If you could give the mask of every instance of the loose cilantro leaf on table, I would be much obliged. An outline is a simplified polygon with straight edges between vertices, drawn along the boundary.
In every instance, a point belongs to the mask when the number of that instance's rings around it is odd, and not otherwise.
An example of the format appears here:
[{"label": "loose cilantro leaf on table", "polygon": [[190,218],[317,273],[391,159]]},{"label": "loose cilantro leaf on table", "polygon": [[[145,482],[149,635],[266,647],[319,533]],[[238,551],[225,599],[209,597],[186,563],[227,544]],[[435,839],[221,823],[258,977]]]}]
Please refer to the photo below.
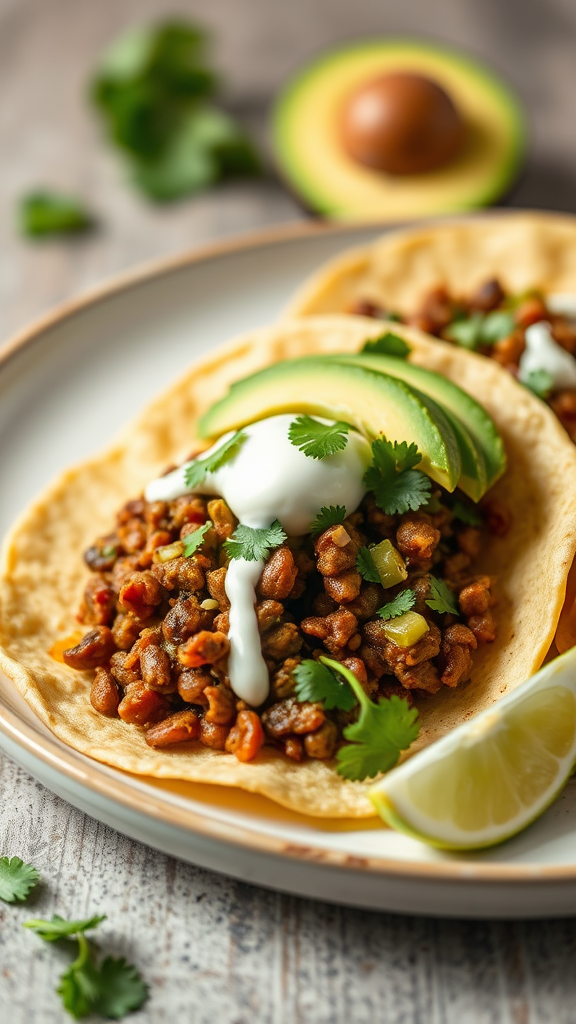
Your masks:
[{"label": "loose cilantro leaf on table", "polygon": [[368,547],[361,547],[358,553],[356,561],[356,568],[365,580],[373,582],[380,583],[381,579],[369,549]]},{"label": "loose cilantro leaf on table", "polygon": [[224,543],[224,547],[230,558],[242,558],[248,561],[266,561],[272,549],[281,545],[287,539],[279,521],[275,519],[270,528],[253,528],[239,524],[230,538]]},{"label": "loose cilantro leaf on table", "polygon": [[411,588],[407,588],[399,593],[393,600],[387,603],[376,612],[384,620],[390,620],[398,617],[408,611],[414,606],[416,599],[415,593]]},{"label": "loose cilantro leaf on table", "polygon": [[521,383],[535,394],[542,399],[546,399],[552,390],[554,381],[552,375],[547,371],[542,369],[531,372],[521,379]]},{"label": "loose cilantro leaf on table", "polygon": [[199,548],[202,544],[208,531],[212,528],[212,524],[209,520],[197,530],[185,536],[183,540],[184,550],[184,557],[191,557]]},{"label": "loose cilantro leaf on table", "polygon": [[96,915],[88,919],[84,919],[68,921],[59,915],[54,915],[50,920],[34,919],[24,922],[23,927],[33,930],[41,939],[49,942],[79,934],[96,927],[106,919],[106,915]]},{"label": "loose cilantro leaf on table", "polygon": [[326,709],[330,710],[336,708],[347,711],[354,707],[358,702],[356,697],[346,682],[341,682],[328,666],[312,659],[308,659],[301,662],[293,671],[293,676],[296,681],[296,695],[299,701],[323,702]]},{"label": "loose cilantro leaf on table", "polygon": [[430,579],[430,597],[426,599],[425,603],[429,608],[442,614],[460,615],[455,595],[444,580],[431,576]]},{"label": "loose cilantro leaf on table", "polygon": [[410,351],[410,346],[399,336],[391,332],[387,332],[378,338],[366,340],[360,352],[370,354],[383,354],[393,356],[406,359]]},{"label": "loose cilantro leaf on table", "polygon": [[321,507],[320,511],[314,520],[310,529],[310,533],[315,537],[331,526],[341,523],[346,519],[346,508],[343,506]]},{"label": "loose cilantro leaf on table", "polygon": [[415,511],[430,500],[431,492],[431,482],[423,472],[412,468],[422,460],[416,444],[392,442],[381,436],[372,443],[373,464],[366,472],[364,478],[367,488],[374,493],[376,503],[387,515],[401,514],[409,510]]},{"label": "loose cilantro leaf on table", "polygon": [[23,234],[32,237],[38,237],[50,235],[79,233],[87,230],[94,225],[94,219],[85,208],[80,200],[65,194],[44,190],[37,190],[22,197],[19,204],[19,223]]},{"label": "loose cilantro leaf on table", "polygon": [[371,701],[354,675],[347,667],[331,659],[322,657],[320,661],[334,672],[345,679],[357,697],[360,707],[358,720],[344,729],[343,737],[350,742],[337,752],[337,772],[351,781],[360,781],[391,769],[397,762],[402,751],[408,748],[419,733],[418,710],[409,707],[407,700],[394,695],[390,699],[380,698],[377,704]]},{"label": "loose cilantro leaf on table", "polygon": [[31,891],[39,881],[39,874],[37,870],[17,857],[9,858],[3,855],[0,859],[0,899],[9,903],[25,900]]},{"label": "loose cilantro leaf on table", "polygon": [[333,424],[325,424],[308,415],[301,415],[291,422],[288,433],[289,441],[308,457],[320,459],[333,455],[345,448],[348,441],[347,435],[351,428],[346,422],[338,421]]},{"label": "loose cilantro leaf on table", "polygon": [[186,487],[193,489],[201,483],[208,472],[213,472],[217,470],[234,456],[247,438],[245,431],[236,431],[234,435],[218,447],[214,452],[204,459],[199,458],[193,461],[185,470],[185,481]]},{"label": "loose cilantro leaf on table", "polygon": [[455,518],[467,525],[479,527],[484,523],[481,515],[475,509],[461,501],[457,499],[453,502],[451,510]]},{"label": "loose cilantro leaf on table", "polygon": [[119,1019],[131,1011],[139,1008],[146,1000],[148,993],[147,986],[134,966],[126,962],[124,958],[116,958],[107,957],[102,964],[99,972],[100,992],[95,1004],[95,1011],[106,1018]]}]

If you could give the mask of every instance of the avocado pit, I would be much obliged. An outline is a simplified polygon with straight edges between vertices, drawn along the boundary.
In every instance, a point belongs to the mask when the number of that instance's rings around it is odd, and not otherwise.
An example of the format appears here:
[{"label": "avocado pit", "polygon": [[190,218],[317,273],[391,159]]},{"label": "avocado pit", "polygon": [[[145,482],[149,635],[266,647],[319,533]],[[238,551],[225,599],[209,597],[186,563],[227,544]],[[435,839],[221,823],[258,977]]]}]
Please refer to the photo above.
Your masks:
[{"label": "avocado pit", "polygon": [[465,124],[452,99],[444,89],[431,79],[412,73],[395,72],[373,79],[352,94],[343,108],[341,122],[341,139],[346,152],[358,163],[394,175],[406,175],[423,173],[444,166],[452,161],[461,151],[466,135]]}]

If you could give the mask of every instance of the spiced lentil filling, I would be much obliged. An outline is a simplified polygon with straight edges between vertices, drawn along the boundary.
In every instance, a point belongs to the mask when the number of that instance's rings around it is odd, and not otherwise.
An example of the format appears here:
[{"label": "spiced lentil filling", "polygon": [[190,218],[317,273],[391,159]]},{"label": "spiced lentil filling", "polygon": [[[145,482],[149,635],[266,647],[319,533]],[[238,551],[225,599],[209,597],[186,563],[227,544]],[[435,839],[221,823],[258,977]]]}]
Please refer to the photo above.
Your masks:
[{"label": "spiced lentil filling", "polygon": [[[557,344],[576,359],[576,323],[565,316],[553,312],[548,308],[545,296],[536,291],[517,296],[507,294],[497,278],[489,278],[474,293],[466,297],[454,297],[443,285],[428,292],[412,315],[403,317],[374,302],[360,299],[349,309],[349,313],[385,320],[390,319],[408,324],[443,340],[471,349],[493,359],[515,377],[519,377],[520,361],[526,347],[525,331],[532,325],[545,320],[550,326],[552,337]],[[549,389],[545,386],[537,392],[550,406],[573,441],[576,442],[576,387]],[[497,312],[506,314],[500,321],[503,326],[488,342],[482,338],[481,316]],[[474,323],[479,327],[478,332],[474,332]]]},{"label": "spiced lentil filling", "polygon": [[[263,744],[272,745],[294,760],[332,758],[342,741],[342,731],[359,712],[326,711],[321,703],[302,702],[296,697],[293,671],[302,659],[326,654],[348,666],[371,698],[396,694],[416,701],[468,680],[476,647],[495,640],[493,579],[477,572],[487,531],[503,537],[511,524],[508,508],[489,498],[479,508],[436,488],[427,510],[392,516],[383,513],[368,494],[357,512],[318,535],[288,541],[273,551],[258,582],[256,609],[263,652],[270,674],[270,696],[257,710],[236,697],[227,678],[229,602],[225,590],[227,559],[223,546],[238,524],[224,499],[185,495],[171,501],[147,502],[143,497],[130,501],[119,511],[115,530],[90,546],[83,556],[91,572],[85,587],[78,620],[91,627],[79,644],[63,653],[64,662],[74,669],[95,671],[89,700],[96,711],[144,730],[147,744],[158,749],[192,741],[235,754],[241,762],[253,759]],[[378,610],[409,586],[417,597],[414,607],[428,622],[429,631],[410,647],[401,647],[387,639]],[[403,558],[408,576],[402,584],[386,589],[362,578],[355,564],[360,547],[389,539]],[[456,597],[459,615],[435,612],[426,604],[433,578],[444,581]],[[185,558],[180,541],[207,523],[211,524],[195,554]],[[481,525],[470,525],[470,517],[481,517]]]}]

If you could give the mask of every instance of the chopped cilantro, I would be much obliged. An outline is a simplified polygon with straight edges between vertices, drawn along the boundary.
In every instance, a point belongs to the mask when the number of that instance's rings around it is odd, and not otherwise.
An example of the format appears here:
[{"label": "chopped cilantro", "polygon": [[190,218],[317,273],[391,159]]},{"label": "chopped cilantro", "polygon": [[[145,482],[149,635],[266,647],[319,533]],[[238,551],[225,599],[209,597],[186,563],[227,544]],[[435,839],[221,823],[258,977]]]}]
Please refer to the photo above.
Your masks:
[{"label": "chopped cilantro", "polygon": [[275,519],[270,528],[253,528],[239,524],[230,538],[224,543],[224,547],[230,558],[242,558],[247,561],[266,561],[272,549],[282,544],[287,539],[279,521]]},{"label": "chopped cilantro", "polygon": [[485,315],[481,331],[481,336],[483,344],[493,344],[511,334],[515,328],[515,322],[513,314],[505,310],[495,310]]},{"label": "chopped cilantro", "polygon": [[291,673],[296,681],[296,695],[299,701],[323,702],[325,709],[330,710],[336,708],[346,711],[351,710],[358,702],[356,697],[346,682],[340,681],[327,665],[311,659],[303,660]]},{"label": "chopped cilantro", "polygon": [[381,579],[369,549],[368,547],[361,547],[358,553],[356,561],[356,568],[363,578],[368,581],[373,582],[380,583]]},{"label": "chopped cilantro", "polygon": [[209,520],[197,530],[185,536],[183,540],[184,548],[184,557],[190,557],[195,553],[202,544],[208,531],[212,528],[212,524]]},{"label": "chopped cilantro", "polygon": [[443,614],[459,615],[459,611],[455,596],[444,580],[431,576],[430,579],[430,595],[426,600],[426,605],[433,610]]},{"label": "chopped cilantro", "polygon": [[333,424],[325,424],[307,414],[296,417],[290,425],[288,434],[290,442],[300,450],[308,457],[319,459],[334,455],[345,448],[348,440],[347,435],[351,427],[346,423],[340,420]]},{"label": "chopped cilantro", "polygon": [[27,864],[18,857],[1,856],[0,861],[0,899],[8,903],[25,900],[29,894],[39,881],[39,872],[31,865]]},{"label": "chopped cilantro", "polygon": [[118,553],[118,548],[114,545],[109,545],[102,547],[100,553],[103,558],[109,559],[116,558]]},{"label": "chopped cilantro", "polygon": [[473,351],[481,345],[491,345],[510,334],[514,329],[515,324],[513,314],[505,310],[496,310],[487,314],[477,311],[472,312],[469,316],[456,319],[445,330],[445,336],[461,346]]},{"label": "chopped cilantro", "polygon": [[388,620],[396,618],[408,611],[414,606],[416,599],[415,593],[411,588],[407,588],[399,593],[393,600],[387,603],[376,612],[382,620]]},{"label": "chopped cilantro", "polygon": [[478,527],[484,523],[481,515],[475,509],[461,501],[457,499],[453,502],[451,510],[455,518],[468,525]]},{"label": "chopped cilantro", "polygon": [[76,234],[87,230],[94,225],[94,220],[78,199],[67,195],[45,190],[38,190],[21,197],[19,208],[20,229],[25,236],[36,237],[59,234]]},{"label": "chopped cilantro", "polygon": [[[365,342],[361,350],[362,353],[373,354],[384,354],[406,359],[410,351],[410,346],[399,336],[391,332],[387,332],[376,339],[370,339]],[[394,318],[388,316],[388,320]]]},{"label": "chopped cilantro", "polygon": [[373,464],[366,472],[364,478],[367,488],[374,493],[376,503],[387,515],[402,514],[410,509],[415,511],[430,500],[431,492],[431,482],[425,474],[413,468],[421,459],[416,444],[398,443],[393,444],[381,436],[372,443]]},{"label": "chopped cilantro", "polygon": [[377,704],[369,699],[360,683],[347,667],[334,660],[323,657],[319,661],[346,680],[357,697],[360,707],[358,720],[343,730],[343,737],[350,742],[337,752],[337,772],[351,781],[374,777],[378,773],[387,771],[396,765],[401,752],[409,747],[419,733],[418,713],[415,708],[410,708],[407,700],[394,695],[390,699],[380,698]]},{"label": "chopped cilantro", "polygon": [[320,511],[314,520],[310,529],[310,533],[314,536],[318,535],[331,526],[341,523],[346,519],[346,508],[343,506],[321,507]]},{"label": "chopped cilantro", "polygon": [[203,459],[198,458],[187,466],[185,472],[185,481],[186,487],[192,490],[200,484],[208,472],[213,472],[217,470],[234,456],[247,438],[245,431],[236,431],[234,435],[221,445],[207,457]]},{"label": "chopped cilantro", "polygon": [[41,939],[49,942],[64,938],[74,938],[78,946],[78,956],[62,974],[56,991],[60,995],[64,1008],[76,1019],[95,1013],[113,1019],[119,1019],[132,1010],[138,1009],[147,998],[148,990],[135,968],[123,959],[106,958],[99,968],[94,960],[92,949],[84,933],[96,927],[105,919],[105,915],[97,915],[89,919],[68,921],[55,914],[50,921],[37,919],[25,922],[23,927],[32,928]]},{"label": "chopped cilantro", "polygon": [[542,370],[531,371],[525,376],[521,378],[521,383],[525,386],[540,398],[546,400],[553,388],[553,377],[548,371],[541,369]]}]

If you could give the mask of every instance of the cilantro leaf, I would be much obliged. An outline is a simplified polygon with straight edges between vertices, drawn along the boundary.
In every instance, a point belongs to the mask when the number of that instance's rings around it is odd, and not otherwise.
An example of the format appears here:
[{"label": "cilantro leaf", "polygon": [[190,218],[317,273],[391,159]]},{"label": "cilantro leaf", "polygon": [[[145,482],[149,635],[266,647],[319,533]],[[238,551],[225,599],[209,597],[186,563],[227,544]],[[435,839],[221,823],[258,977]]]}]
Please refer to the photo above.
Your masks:
[{"label": "cilantro leaf", "polygon": [[25,900],[31,891],[39,881],[39,875],[38,870],[17,857],[9,858],[3,855],[0,859],[0,899],[8,903]]},{"label": "cilantro leaf", "polygon": [[346,508],[343,506],[321,507],[320,511],[314,520],[310,528],[310,533],[315,536],[321,533],[329,527],[343,522],[346,517]]},{"label": "cilantro leaf", "polygon": [[481,329],[481,339],[484,344],[493,344],[511,334],[515,328],[515,321],[512,313],[505,310],[495,310],[485,315]]},{"label": "cilantro leaf", "polygon": [[189,557],[193,555],[203,543],[207,532],[212,528],[212,524],[209,520],[197,530],[185,536],[183,540],[184,550],[184,556]]},{"label": "cilantro leaf", "polygon": [[382,620],[389,620],[398,617],[411,609],[414,605],[416,601],[416,596],[414,591],[410,587],[402,591],[391,601],[387,603],[376,612]]},{"label": "cilantro leaf", "polygon": [[442,614],[460,615],[455,595],[444,580],[431,576],[430,579],[430,596],[425,602],[429,608]]},{"label": "cilantro leaf", "polygon": [[199,458],[190,463],[185,469],[185,481],[186,487],[192,490],[203,481],[207,473],[216,471],[234,456],[247,438],[245,431],[237,431],[230,438],[204,459]]},{"label": "cilantro leaf", "polygon": [[101,1016],[112,1019],[119,1019],[129,1012],[137,1009],[144,1003],[148,996],[148,988],[134,966],[126,962],[124,958],[116,959],[108,956],[103,962],[99,971],[99,978],[100,992],[95,1001],[94,1008]]},{"label": "cilantro leaf", "polygon": [[239,523],[231,537],[224,544],[224,548],[230,558],[242,558],[248,561],[266,561],[272,549],[281,545],[287,539],[279,521],[275,519],[270,528],[252,528]]},{"label": "cilantro leaf", "polygon": [[37,190],[22,197],[19,204],[19,215],[20,227],[23,234],[32,237],[36,237],[59,234],[76,234],[87,230],[93,226],[94,221],[79,199],[64,194],[46,190]]},{"label": "cilantro leaf", "polygon": [[358,698],[360,709],[358,720],[344,729],[343,736],[349,743],[337,752],[337,772],[351,781],[360,781],[390,769],[396,764],[402,751],[408,748],[418,735],[419,730],[418,713],[415,708],[410,708],[407,700],[394,695],[390,699],[380,698],[377,704],[371,701],[354,675],[347,667],[331,659],[322,657],[320,661],[346,680]]},{"label": "cilantro leaf", "polygon": [[370,339],[366,341],[361,350],[362,353],[375,354],[383,354],[405,359],[411,351],[409,345],[399,336],[391,332],[387,332],[376,339]]},{"label": "cilantro leaf", "polygon": [[54,915],[50,920],[38,919],[32,919],[23,923],[23,927],[31,929],[44,941],[52,942],[63,938],[81,934],[88,930],[95,928],[106,919],[106,915],[96,915],[90,918],[70,921],[63,918],[59,915]]},{"label": "cilantro leaf", "polygon": [[457,499],[453,502],[451,509],[454,517],[467,525],[478,527],[482,525],[483,521],[482,517],[475,509],[461,501]]},{"label": "cilantro leaf", "polygon": [[554,381],[552,375],[547,371],[542,369],[529,372],[527,375],[521,378],[521,383],[541,399],[546,399],[552,390]]},{"label": "cilantro leaf", "polygon": [[365,473],[364,481],[368,489],[374,493],[376,503],[387,515],[402,514],[410,509],[415,511],[430,500],[431,492],[431,482],[423,472],[412,468],[422,460],[416,444],[390,442],[383,436],[374,440],[372,444],[373,464]]},{"label": "cilantro leaf", "polygon": [[478,311],[472,313],[469,317],[460,318],[454,321],[445,329],[444,334],[448,339],[469,350],[474,350],[482,343],[482,327],[484,319],[484,314]]},{"label": "cilantro leaf", "polygon": [[373,582],[380,583],[381,579],[369,549],[368,547],[361,547],[358,553],[356,561],[356,568],[365,580]]},{"label": "cilantro leaf", "polygon": [[91,958],[89,944],[81,934],[78,939],[79,945],[79,954],[76,960],[62,973],[56,992],[61,998],[64,1007],[75,1019],[79,1019],[91,1013],[95,1006],[100,993],[100,983],[98,971]]},{"label": "cilantro leaf", "polygon": [[308,457],[319,459],[331,456],[342,450],[346,447],[348,439],[347,435],[351,427],[346,423],[340,420],[333,424],[325,424],[308,415],[302,415],[295,418],[290,425],[288,435],[290,442]]},{"label": "cilantro leaf", "polygon": [[327,711],[336,708],[347,711],[354,707],[358,702],[354,693],[346,683],[340,681],[327,665],[311,659],[306,659],[293,670],[292,674],[296,682],[296,696],[300,702],[307,701],[317,702],[322,701]]}]

